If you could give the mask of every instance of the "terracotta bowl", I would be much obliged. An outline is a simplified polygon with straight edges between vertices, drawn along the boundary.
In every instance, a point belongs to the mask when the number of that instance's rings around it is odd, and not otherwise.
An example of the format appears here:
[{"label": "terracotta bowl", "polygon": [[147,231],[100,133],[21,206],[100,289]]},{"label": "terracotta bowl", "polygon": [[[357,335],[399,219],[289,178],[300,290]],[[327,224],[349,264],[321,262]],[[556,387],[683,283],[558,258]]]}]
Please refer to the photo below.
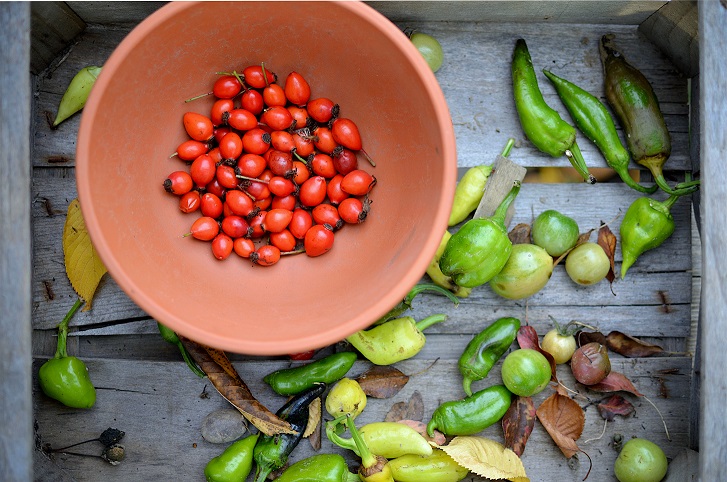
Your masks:
[{"label": "terracotta bowl", "polygon": [[[364,3],[272,2],[169,3],[142,22],[123,40],[105,64],[82,115],[77,147],[76,174],[82,211],[93,242],[113,279],[148,315],[190,339],[225,351],[254,355],[280,355],[324,347],[368,326],[401,300],[422,277],[440,241],[450,211],[456,179],[455,138],[447,105],[434,74],[398,27]],[[183,236],[199,214],[182,214],[175,198],[161,187],[168,174],[186,165],[169,155],[187,138],[181,119],[186,110],[209,114],[210,97],[185,104],[184,100],[210,90],[217,73],[262,63],[279,75],[281,84],[289,72],[298,71],[310,82],[313,97],[326,96],[341,105],[341,115],[354,120],[361,131],[365,151],[377,162],[373,168],[359,155],[359,166],[378,177],[368,220],[337,231],[333,249],[321,257],[287,256],[272,267],[261,267],[235,255],[221,262],[212,257],[209,243]]]}]

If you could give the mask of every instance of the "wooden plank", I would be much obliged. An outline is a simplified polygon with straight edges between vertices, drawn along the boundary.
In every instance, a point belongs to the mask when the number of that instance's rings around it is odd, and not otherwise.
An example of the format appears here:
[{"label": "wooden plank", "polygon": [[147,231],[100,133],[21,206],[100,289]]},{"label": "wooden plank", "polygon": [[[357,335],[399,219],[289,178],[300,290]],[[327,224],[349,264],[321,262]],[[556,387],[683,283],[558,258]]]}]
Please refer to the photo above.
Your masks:
[{"label": "wooden plank", "polygon": [[63,1],[53,1],[49,2],[31,2],[31,54],[30,69],[32,73],[38,74],[50,65],[62,51],[66,49],[77,35],[81,33],[85,27],[85,23]]},{"label": "wooden plank", "polygon": [[0,97],[2,104],[0,111],[0,145],[13,147],[0,150],[0,311],[0,372],[3,376],[0,389],[0,481],[27,481],[32,479],[32,414],[30,377],[31,365],[31,299],[30,295],[32,267],[30,211],[28,201],[30,197],[30,142],[28,134],[30,126],[30,84],[28,74],[30,59],[30,5],[25,2],[2,2],[0,6],[0,46]]},{"label": "wooden plank", "polygon": [[71,1],[66,2],[71,9],[87,23],[100,24],[105,26],[122,25],[135,25],[168,2],[158,1],[132,2],[114,1],[105,3],[104,8],[100,8],[92,2],[88,1]]},{"label": "wooden plank", "polygon": [[727,396],[727,386],[724,382],[724,368],[727,364],[727,351],[724,347],[727,340],[723,326],[727,311],[727,285],[725,281],[724,268],[727,257],[727,227],[724,208],[727,204],[727,187],[723,181],[723,160],[727,147],[727,133],[724,128],[727,118],[724,95],[727,90],[727,68],[721,54],[727,47],[727,8],[723,2],[701,2],[699,11],[700,49],[700,102],[702,191],[701,200],[703,269],[702,274],[701,360],[700,367],[701,402],[700,435],[700,480],[718,480],[723,477],[722,470],[727,452],[727,441],[723,435],[727,429],[727,422],[723,415],[723,402]]},{"label": "wooden plank", "polygon": [[[91,480],[126,481],[185,479],[199,478],[207,461],[222,451],[224,446],[207,443],[201,436],[199,429],[202,419],[213,410],[230,406],[212,388],[209,381],[197,378],[180,362],[157,363],[115,360],[89,360],[88,365],[92,379],[98,388],[97,404],[93,409],[82,411],[68,409],[37,393],[38,433],[41,441],[56,447],[95,437],[109,426],[125,431],[126,459],[118,466],[112,467],[98,460],[70,456],[54,455],[55,463],[79,481]],[[661,445],[670,458],[683,451],[686,440],[684,412],[687,408],[690,358],[685,358],[614,360],[614,370],[628,371],[635,386],[654,402],[663,415],[671,436],[671,441],[666,439],[662,422],[653,407],[641,399],[625,395],[636,406],[636,414],[630,419],[618,419],[605,426],[592,403],[606,397],[577,388],[586,398],[575,399],[586,411],[586,427],[578,444],[593,458],[592,479],[600,481],[611,480],[613,463],[617,454],[611,446],[611,437],[618,432],[626,439],[635,436],[647,436]],[[455,362],[432,361],[418,358],[397,364],[398,368],[413,377],[393,399],[370,399],[364,412],[357,420],[358,425],[383,420],[393,403],[407,400],[418,390],[424,399],[424,420],[427,421],[439,403],[463,396],[460,376]],[[548,480],[581,481],[589,468],[584,456],[572,471],[542,426],[537,423],[522,459],[531,480]],[[285,401],[261,381],[261,376],[290,363],[282,361],[235,362],[236,368],[255,396],[273,411]],[[314,454],[307,441],[303,441],[293,453],[291,462]],[[324,436],[321,452],[343,452],[353,469],[357,466],[352,455],[332,446]],[[499,382],[499,363],[487,379],[476,383],[480,389]],[[559,377],[566,386],[576,390],[576,385],[565,366],[560,366]],[[502,443],[502,429],[496,424],[481,434]],[[371,364],[360,360],[348,374],[353,377],[363,373]],[[552,391],[548,389],[535,397],[536,404],[541,403]],[[100,451],[98,446],[84,448],[91,453]],[[466,481],[485,480],[471,476]],[[200,397],[205,391],[210,397]]]},{"label": "wooden plank", "polygon": [[698,13],[697,2],[692,0],[679,0],[669,2],[648,18],[639,26],[639,30],[652,42],[660,48],[674,63],[686,77],[694,77],[699,71]]}]

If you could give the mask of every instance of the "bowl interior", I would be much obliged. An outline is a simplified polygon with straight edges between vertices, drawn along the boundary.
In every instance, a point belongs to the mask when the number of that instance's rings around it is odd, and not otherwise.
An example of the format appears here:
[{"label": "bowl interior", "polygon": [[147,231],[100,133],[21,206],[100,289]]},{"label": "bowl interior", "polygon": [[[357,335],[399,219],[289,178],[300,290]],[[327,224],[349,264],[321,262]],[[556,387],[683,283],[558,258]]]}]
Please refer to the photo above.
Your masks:
[{"label": "bowl interior", "polygon": [[[396,304],[421,277],[439,243],[449,214],[456,178],[456,157],[451,120],[437,80],[403,34],[392,24],[369,7],[361,3],[261,2],[169,3],[134,29],[107,61],[83,112],[77,150],[77,177],[80,203],[94,244],[114,280],[146,313],[183,335],[216,348],[254,355],[276,355],[323,347],[367,326]],[[206,97],[186,104],[184,100],[208,91],[219,73],[263,62],[283,80],[291,70],[299,72],[310,82],[313,97],[326,96],[341,105],[341,116],[353,119],[361,131],[364,147],[377,164],[374,168],[359,155],[360,166],[378,177],[367,222],[337,230],[333,249],[323,257],[289,256],[271,268],[256,266],[234,255],[222,263],[213,259],[209,244],[183,236],[199,214],[181,214],[175,197],[163,191],[162,182],[172,170],[187,169],[179,159],[169,157],[186,137],[181,121],[184,111],[208,113],[213,100]]]}]

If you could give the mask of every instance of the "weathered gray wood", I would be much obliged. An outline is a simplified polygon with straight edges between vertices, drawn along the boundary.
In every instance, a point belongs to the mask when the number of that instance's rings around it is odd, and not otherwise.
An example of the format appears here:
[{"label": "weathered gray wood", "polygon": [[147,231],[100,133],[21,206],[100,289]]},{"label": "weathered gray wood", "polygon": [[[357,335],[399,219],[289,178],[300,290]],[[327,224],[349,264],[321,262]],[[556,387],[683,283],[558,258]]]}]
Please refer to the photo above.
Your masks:
[{"label": "weathered gray wood", "polygon": [[727,48],[727,8],[723,2],[701,2],[699,14],[700,22],[700,101],[702,192],[701,200],[703,269],[702,276],[701,361],[700,367],[701,403],[700,434],[700,481],[717,480],[723,477],[722,469],[727,463],[727,441],[723,435],[727,429],[727,421],[723,415],[724,400],[727,396],[727,385],[724,374],[724,368],[727,364],[726,336],[724,328],[724,321],[727,314],[727,284],[725,276],[725,261],[727,257],[727,226],[725,212],[727,204],[727,186],[724,182],[724,159],[727,154],[727,133],[724,126],[727,121],[724,94],[727,90],[727,69],[723,53]]},{"label": "weathered gray wood", "polygon": [[71,42],[85,28],[85,24],[63,1],[53,1],[49,2],[32,2],[31,7],[31,54],[30,71],[35,74],[39,73],[51,64],[62,51],[68,47]]},{"label": "weathered gray wood", "polygon": [[0,150],[0,314],[0,372],[2,376],[0,387],[0,481],[26,481],[32,479],[32,408],[28,402],[31,395],[30,379],[31,363],[31,299],[30,295],[32,266],[30,211],[28,202],[30,198],[30,149],[28,132],[30,128],[30,85],[28,73],[30,62],[30,5],[24,2],[2,2],[0,6],[0,46],[0,145],[6,147]]},{"label": "weathered gray wood", "polygon": [[104,3],[104,8],[100,8],[91,1],[73,1],[66,2],[73,11],[86,22],[90,23],[106,25],[135,25],[162,6],[167,3],[159,1],[137,2],[113,1]]},{"label": "weathered gray wood", "polygon": [[[222,451],[224,446],[207,443],[200,435],[200,422],[211,411],[228,406],[226,401],[214,391],[209,381],[194,377],[182,362],[148,362],[113,360],[89,360],[88,365],[92,379],[98,388],[97,404],[93,409],[84,411],[67,409],[36,392],[38,434],[42,441],[56,447],[95,437],[109,425],[125,431],[126,459],[115,468],[99,460],[59,455],[54,456],[55,462],[78,480],[137,481],[159,479],[201,480],[204,466],[208,460]],[[608,396],[589,392],[576,385],[565,366],[560,366],[559,377],[563,384],[587,397],[575,399],[586,411],[586,425],[579,444],[593,459],[592,479],[600,481],[613,480],[612,469],[617,452],[610,446],[611,438],[617,432],[627,439],[633,436],[646,436],[660,444],[670,458],[683,450],[686,439],[686,421],[682,415],[687,408],[690,358],[658,358],[634,360],[614,360],[614,370],[628,372],[631,380],[659,409],[669,430],[671,441],[666,439],[663,425],[655,409],[643,400],[625,395],[636,407],[636,414],[626,419],[618,418],[605,426],[592,403]],[[408,400],[415,390],[423,396],[426,422],[439,403],[463,396],[460,377],[455,361],[444,362],[418,358],[397,364],[399,369],[412,377],[404,389],[391,399],[370,399],[363,413],[356,421],[361,425],[382,419],[394,403]],[[550,480],[581,481],[589,468],[584,456],[573,470],[540,424],[536,424],[523,456],[523,463],[532,481]],[[234,364],[256,397],[274,411],[285,401],[262,382],[261,376],[290,363],[282,361],[255,361]],[[292,455],[291,462],[314,454],[307,441],[303,441]],[[353,469],[356,465],[353,455],[332,446],[324,436],[321,452],[343,452]],[[496,423],[481,434],[502,443],[502,429]],[[498,363],[487,379],[476,383],[479,388],[500,382]],[[362,373],[371,365],[360,360],[348,374],[353,377]],[[538,406],[552,391],[547,389],[534,398]],[[99,446],[90,446],[83,449],[92,454],[101,450]],[[468,476],[467,481],[485,479]],[[199,396],[206,391],[208,398]]]},{"label": "weathered gray wood", "polygon": [[666,4],[642,23],[639,27],[639,31],[662,50],[674,63],[686,77],[694,77],[699,71],[698,13],[697,2],[692,0],[677,0]]},{"label": "weathered gray wood", "polygon": [[690,449],[686,449],[681,452],[670,462],[668,472],[664,482],[693,482],[698,480],[699,468],[699,453]]}]

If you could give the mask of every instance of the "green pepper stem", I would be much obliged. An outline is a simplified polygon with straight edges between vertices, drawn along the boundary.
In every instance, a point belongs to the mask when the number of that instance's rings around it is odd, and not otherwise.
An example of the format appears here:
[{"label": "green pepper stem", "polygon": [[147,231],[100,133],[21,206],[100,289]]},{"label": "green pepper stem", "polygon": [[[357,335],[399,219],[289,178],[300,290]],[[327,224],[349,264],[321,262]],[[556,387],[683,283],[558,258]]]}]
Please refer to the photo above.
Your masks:
[{"label": "green pepper stem", "polygon": [[513,146],[514,146],[515,140],[514,138],[509,138],[501,154],[501,157],[507,157],[509,154]]},{"label": "green pepper stem", "polygon": [[510,206],[518,194],[520,190],[521,185],[521,181],[517,180],[513,181],[513,186],[507,196],[503,200],[497,208],[495,212],[491,218],[492,221],[505,228],[505,220],[507,212]]},{"label": "green pepper stem", "polygon": [[356,446],[359,455],[362,461],[362,466],[365,468],[369,468],[375,466],[378,462],[376,457],[369,449],[357,429],[353,419],[349,413],[346,417],[346,425],[351,433],[352,438]]},{"label": "green pepper stem", "polygon": [[587,182],[590,184],[595,184],[596,180],[594,176],[589,173],[588,169],[579,147],[576,141],[574,141],[570,148],[565,151],[565,155],[576,170],[583,178]]},{"label": "green pepper stem", "polygon": [[444,322],[447,318],[447,314],[436,314],[425,318],[421,320],[416,323],[416,327],[421,331],[423,331],[429,327],[437,323]]},{"label": "green pepper stem", "polygon": [[345,481],[342,482],[360,482],[361,480],[357,474],[354,474],[346,470],[345,475]]},{"label": "green pepper stem", "polygon": [[58,359],[67,357],[67,343],[68,325],[71,319],[84,302],[79,297],[62,320],[58,325],[58,334],[57,347],[54,358]]},{"label": "green pepper stem", "polygon": [[345,449],[350,450],[359,455],[357,447],[353,439],[346,439],[340,436],[336,432],[336,428],[340,426],[342,422],[346,419],[346,416],[341,416],[326,423],[326,434],[331,443]]},{"label": "green pepper stem", "polygon": [[638,183],[629,175],[627,167],[613,167],[612,167],[626,185],[635,190],[647,194],[653,194],[660,186],[656,185],[649,187],[645,187]]},{"label": "green pepper stem", "polygon": [[671,194],[669,198],[662,202],[660,203],[668,210],[670,210],[673,205],[681,196],[680,194]]},{"label": "green pepper stem", "polygon": [[412,288],[403,301],[398,304],[385,315],[374,323],[374,326],[385,322],[399,317],[408,310],[412,308],[413,301],[416,296],[423,292],[430,291],[444,295],[458,307],[460,300],[451,291],[432,283],[419,283]]}]

